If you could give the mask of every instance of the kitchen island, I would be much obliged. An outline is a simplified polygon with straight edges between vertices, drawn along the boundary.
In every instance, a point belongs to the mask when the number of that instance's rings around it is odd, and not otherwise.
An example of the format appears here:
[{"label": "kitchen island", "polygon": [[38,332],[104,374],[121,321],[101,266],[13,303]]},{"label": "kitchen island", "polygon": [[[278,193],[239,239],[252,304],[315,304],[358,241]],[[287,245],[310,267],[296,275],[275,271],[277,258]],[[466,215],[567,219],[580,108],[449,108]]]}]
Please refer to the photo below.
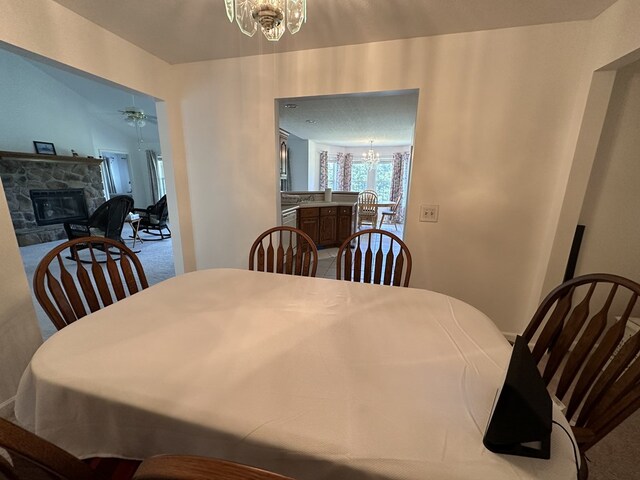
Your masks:
[{"label": "kitchen island", "polygon": [[325,201],[325,192],[319,191],[308,191],[306,192],[282,192],[281,205],[282,225],[295,227],[303,231],[310,236],[316,245],[320,247],[338,247],[355,231],[356,219],[356,211],[358,192],[333,192],[329,201]]},{"label": "kitchen island", "polygon": [[318,247],[339,247],[353,232],[355,228],[356,214],[354,202],[310,202],[301,204],[297,208],[297,228],[309,235]]}]

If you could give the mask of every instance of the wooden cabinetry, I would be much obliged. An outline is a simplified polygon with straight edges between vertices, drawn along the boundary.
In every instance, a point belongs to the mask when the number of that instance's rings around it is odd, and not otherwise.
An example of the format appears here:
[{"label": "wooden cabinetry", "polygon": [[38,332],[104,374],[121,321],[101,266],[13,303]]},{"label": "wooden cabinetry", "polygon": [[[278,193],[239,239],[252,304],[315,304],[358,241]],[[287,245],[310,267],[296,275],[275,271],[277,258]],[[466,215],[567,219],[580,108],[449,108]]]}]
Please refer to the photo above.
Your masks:
[{"label": "wooden cabinetry", "polygon": [[338,207],[337,226],[337,241],[341,244],[352,234],[354,230],[355,220],[355,216],[354,207],[340,206]]},{"label": "wooden cabinetry", "polygon": [[318,245],[319,229],[319,208],[315,207],[316,208],[301,208],[298,210],[297,221],[297,228],[304,232]]},{"label": "wooden cabinetry", "polygon": [[319,228],[319,235],[317,243],[318,246],[324,246],[332,244],[336,242],[337,224],[337,207],[320,207]]},{"label": "wooden cabinetry", "polygon": [[353,231],[355,221],[354,206],[340,206],[309,207],[305,207],[301,206],[298,211],[297,223],[297,227],[309,235],[317,246],[328,247],[341,245],[345,239],[349,237]]}]

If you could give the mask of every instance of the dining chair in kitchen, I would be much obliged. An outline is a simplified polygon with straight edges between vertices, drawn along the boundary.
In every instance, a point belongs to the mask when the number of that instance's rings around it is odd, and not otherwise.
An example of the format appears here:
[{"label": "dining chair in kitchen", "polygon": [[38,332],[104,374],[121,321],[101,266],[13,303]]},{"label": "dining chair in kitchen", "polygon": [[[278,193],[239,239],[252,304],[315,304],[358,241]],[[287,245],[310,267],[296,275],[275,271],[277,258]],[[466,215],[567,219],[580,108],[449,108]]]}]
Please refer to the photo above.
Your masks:
[{"label": "dining chair in kitchen", "polygon": [[250,249],[249,260],[249,270],[313,277],[316,275],[318,260],[317,247],[311,238],[303,231],[293,227],[283,226],[278,226],[263,232],[255,241]]},{"label": "dining chair in kitchen", "polygon": [[380,213],[381,215],[379,227],[380,229],[386,217],[388,217],[389,222],[393,220],[394,227],[397,231],[397,222],[394,218],[397,216],[399,204],[401,203],[402,194],[400,194],[395,202],[392,206],[387,209],[383,210]]},{"label": "dining chair in kitchen", "polygon": [[371,225],[371,228],[375,228],[377,224],[378,212],[378,197],[375,191],[371,190],[365,190],[359,193],[357,201],[357,227],[360,228],[364,222]]},{"label": "dining chair in kitchen", "polygon": [[212,458],[186,455],[162,455],[149,457],[143,461],[108,458],[91,458],[83,461],[64,450],[40,437],[0,417],[0,451],[6,452],[6,456],[0,454],[0,477],[12,480],[32,479],[81,480],[187,480],[208,479],[231,480],[293,480],[288,477],[245,465]]},{"label": "dining chair in kitchen", "polygon": [[411,255],[409,249],[401,239],[392,233],[378,229],[367,229],[353,234],[345,240],[338,251],[336,262],[336,278],[340,280],[396,286],[408,287],[412,265]]},{"label": "dining chair in kitchen", "polygon": [[[45,255],[36,268],[33,279],[33,287],[36,298],[57,329],[60,330],[74,321],[148,287],[146,276],[141,263],[133,251],[118,241],[102,237],[85,237],[64,242],[58,245]],[[66,250],[70,250],[70,256],[62,257]]]},{"label": "dining chair in kitchen", "polygon": [[580,451],[582,455],[640,407],[640,334],[633,321],[632,312],[639,307],[640,284],[618,275],[597,273],[580,276],[563,283],[548,294],[534,314],[523,335],[532,347],[533,356],[551,393],[567,407],[564,413],[570,423]]}]

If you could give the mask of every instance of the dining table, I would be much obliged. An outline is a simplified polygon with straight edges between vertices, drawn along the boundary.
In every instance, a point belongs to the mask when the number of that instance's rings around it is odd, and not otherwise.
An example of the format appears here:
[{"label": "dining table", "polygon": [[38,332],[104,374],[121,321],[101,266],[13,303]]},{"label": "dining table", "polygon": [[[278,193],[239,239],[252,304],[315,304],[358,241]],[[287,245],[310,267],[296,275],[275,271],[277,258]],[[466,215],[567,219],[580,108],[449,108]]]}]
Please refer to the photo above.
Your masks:
[{"label": "dining table", "polygon": [[205,269],[173,277],[72,323],[43,342],[21,378],[14,411],[19,424],[81,458],[101,456],[141,459],[163,453],[203,455],[249,464],[303,480],[340,479],[358,480],[491,479],[575,479],[576,464],[568,422],[554,403],[552,418],[569,431],[553,426],[550,460],[492,453],[482,442],[496,392],[501,387],[511,355],[510,343],[487,316],[461,300],[432,291],[232,269]]}]

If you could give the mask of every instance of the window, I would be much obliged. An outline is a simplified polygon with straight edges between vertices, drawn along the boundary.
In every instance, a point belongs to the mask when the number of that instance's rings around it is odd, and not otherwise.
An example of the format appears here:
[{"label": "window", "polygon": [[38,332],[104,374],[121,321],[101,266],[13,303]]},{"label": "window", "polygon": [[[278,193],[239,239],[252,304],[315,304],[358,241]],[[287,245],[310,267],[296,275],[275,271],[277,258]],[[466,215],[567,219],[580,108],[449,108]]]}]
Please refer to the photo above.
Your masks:
[{"label": "window", "polygon": [[[377,191],[379,202],[390,202],[394,200],[391,198],[393,178],[393,160],[391,155],[381,159],[374,169],[370,171],[366,163],[356,158],[352,162],[350,191],[359,192],[367,189]],[[329,158],[327,164],[327,187],[335,191],[343,189],[338,184],[339,168],[336,155],[332,155],[333,158]],[[405,168],[403,180],[405,188],[408,181],[408,168]]]},{"label": "window", "polygon": [[157,155],[157,164],[158,186],[158,197],[160,198],[166,194],[166,181],[165,177],[163,160],[162,155]]},{"label": "window", "polygon": [[393,174],[393,163],[388,161],[382,161],[376,166],[375,173],[375,189],[378,194],[378,200],[384,202],[391,201],[392,178]]},{"label": "window", "polygon": [[337,163],[334,159],[334,161],[328,161],[327,170],[327,187],[333,190],[337,190]]},{"label": "window", "polygon": [[368,187],[368,167],[362,162],[353,161],[352,165],[351,182],[351,191],[359,191],[366,190]]}]

